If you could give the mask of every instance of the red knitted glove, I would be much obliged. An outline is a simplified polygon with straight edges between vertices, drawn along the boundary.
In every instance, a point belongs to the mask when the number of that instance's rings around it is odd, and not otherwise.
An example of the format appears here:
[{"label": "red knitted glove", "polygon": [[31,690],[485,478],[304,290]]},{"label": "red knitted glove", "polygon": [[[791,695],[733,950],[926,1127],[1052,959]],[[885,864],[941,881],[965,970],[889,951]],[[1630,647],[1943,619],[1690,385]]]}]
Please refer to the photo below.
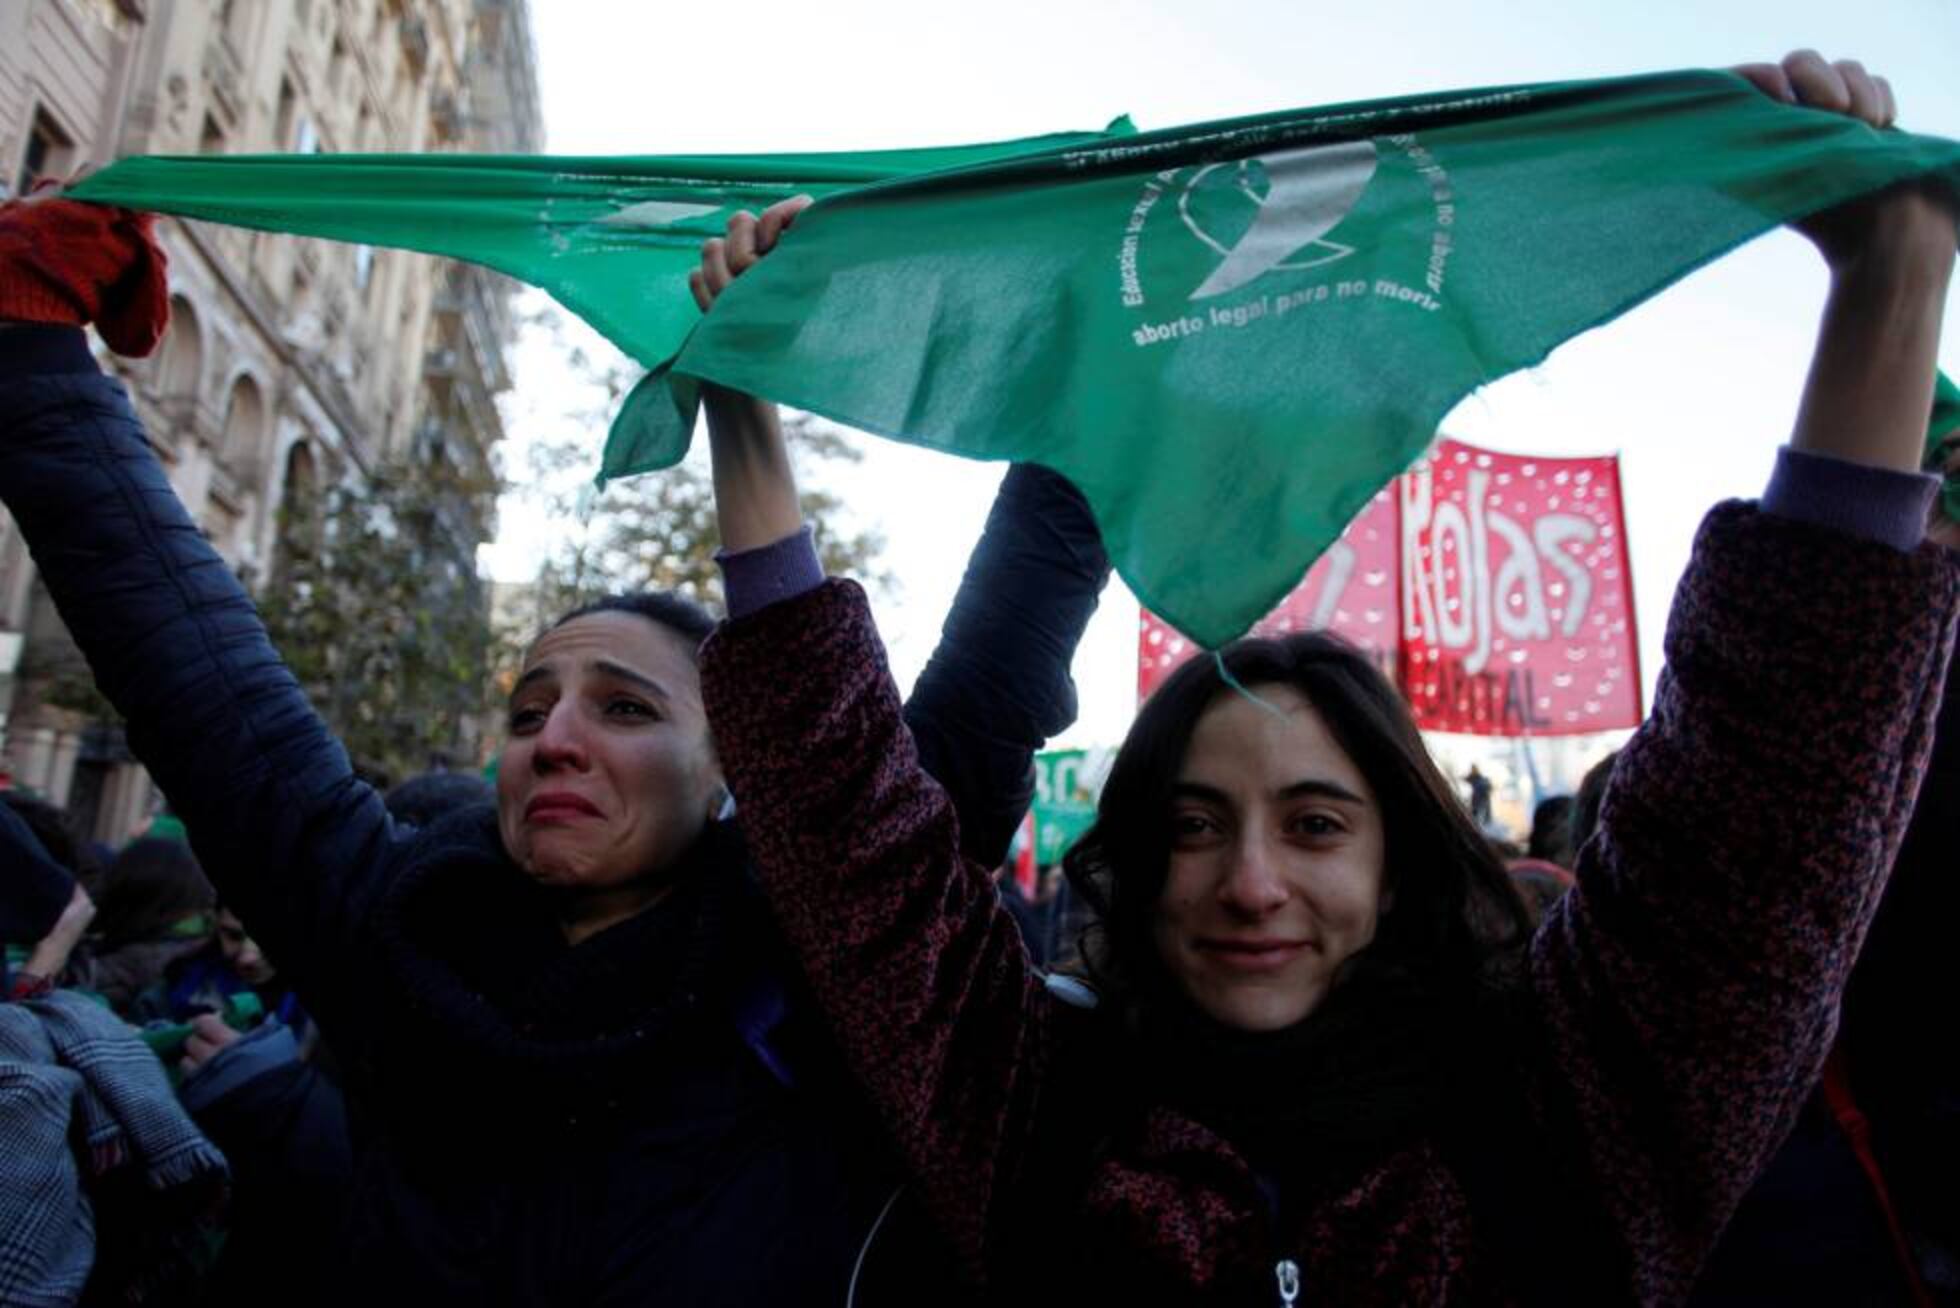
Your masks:
[{"label": "red knitted glove", "polygon": [[118,355],[141,358],[154,350],[169,320],[165,254],[154,240],[152,215],[62,199],[29,199],[0,203],[0,320],[73,325],[95,324],[104,342]]}]

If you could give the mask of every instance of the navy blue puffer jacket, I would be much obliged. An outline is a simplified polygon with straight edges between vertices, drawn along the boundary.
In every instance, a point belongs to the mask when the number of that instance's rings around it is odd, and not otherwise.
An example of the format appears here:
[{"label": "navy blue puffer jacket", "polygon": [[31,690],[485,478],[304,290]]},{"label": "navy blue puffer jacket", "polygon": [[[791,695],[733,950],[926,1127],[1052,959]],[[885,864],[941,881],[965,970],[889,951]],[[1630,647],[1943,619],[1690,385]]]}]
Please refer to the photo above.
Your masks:
[{"label": "navy blue puffer jacket", "polygon": [[[345,1065],[357,1131],[352,1222],[332,1285],[279,1288],[333,1299],[497,1303],[840,1303],[896,1174],[799,999],[799,986],[752,883],[734,824],[719,824],[693,849],[678,888],[656,908],[574,947],[563,944],[544,894],[509,863],[487,808],[412,833],[396,826],[282,664],[246,594],[177,500],[118,382],[102,377],[74,328],[0,328],[0,490],[100,687],[126,717],[128,740],[181,816],[206,872],[290,981]],[[1078,498],[1052,475],[1022,468],[1011,474],[947,634],[994,588],[1011,583],[1021,602],[991,606],[1023,631],[989,630],[988,652],[944,647],[916,693],[914,725],[979,843],[1004,844],[1024,802],[1033,749],[1073,711],[1066,664],[1107,568]],[[894,1260],[931,1271],[937,1256],[900,1214],[885,1227],[913,1232],[871,1277],[892,1285]],[[1044,570],[1028,516],[1058,515],[1071,547]]]}]

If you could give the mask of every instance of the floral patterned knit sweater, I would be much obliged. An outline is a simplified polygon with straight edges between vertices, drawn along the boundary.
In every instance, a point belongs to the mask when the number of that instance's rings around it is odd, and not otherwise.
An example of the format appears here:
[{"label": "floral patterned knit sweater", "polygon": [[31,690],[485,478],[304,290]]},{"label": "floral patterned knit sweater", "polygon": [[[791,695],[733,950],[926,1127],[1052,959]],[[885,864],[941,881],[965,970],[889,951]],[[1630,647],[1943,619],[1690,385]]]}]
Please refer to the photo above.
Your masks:
[{"label": "floral patterned knit sweater", "polygon": [[[1599,1216],[1614,1294],[1641,1305],[1679,1302],[1737,1200],[1788,1130],[1831,1045],[1840,994],[1913,806],[1960,606],[1960,557],[1932,546],[1908,553],[1732,503],[1711,512],[1676,598],[1654,711],[1623,752],[1572,891],[1549,915],[1531,943],[1527,1112]],[[836,581],[727,624],[707,644],[702,671],[711,721],[758,868],[845,1053],[913,1172],[917,1194],[962,1253],[967,1276],[993,1288],[1026,1283],[1027,1245],[1012,1237],[1017,1210],[1039,1200],[1061,1216],[1049,1234],[1082,1265],[1108,1267],[1111,1302],[1245,1302],[1364,1305],[1513,1302],[1523,1278],[1463,1179],[1434,1147],[1404,1147],[1277,1223],[1248,1167],[1224,1140],[1132,1087],[1143,1107],[1114,1145],[1084,1159],[1068,1195],[1029,1195],[1038,1139],[1083,1062],[1064,1055],[1081,1022],[1046,991],[982,868],[960,862],[951,806],[918,766],[862,592]]]}]

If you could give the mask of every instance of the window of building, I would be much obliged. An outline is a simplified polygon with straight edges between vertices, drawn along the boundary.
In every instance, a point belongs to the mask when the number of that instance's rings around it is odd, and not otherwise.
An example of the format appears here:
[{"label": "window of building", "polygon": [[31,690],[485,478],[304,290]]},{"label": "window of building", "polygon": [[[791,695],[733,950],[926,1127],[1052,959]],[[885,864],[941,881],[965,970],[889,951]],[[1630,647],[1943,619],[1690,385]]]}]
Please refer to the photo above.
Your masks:
[{"label": "window of building", "polygon": [[275,584],[288,582],[293,562],[317,549],[322,529],[319,492],[319,476],[310,440],[302,439],[294,444],[288,453],[279,510],[273,569]]},{"label": "window of building", "polygon": [[354,281],[357,290],[365,292],[369,286],[372,279],[374,260],[374,250],[370,245],[362,244],[356,246],[354,252]]},{"label": "window of building", "polygon": [[280,82],[275,123],[275,138],[283,148],[292,148],[292,144],[297,114],[297,97],[290,79],[282,77]]},{"label": "window of building", "polygon": [[245,467],[257,453],[264,430],[264,405],[258,385],[248,376],[243,376],[235,383],[228,398],[222,429],[222,457],[235,468]]},{"label": "window of building", "polygon": [[198,316],[189,301],[174,295],[171,299],[171,321],[165,335],[157,366],[159,390],[166,399],[194,401],[199,392],[202,375],[202,342]]},{"label": "window of building", "polygon": [[72,140],[44,109],[37,108],[33,118],[15,190],[23,195],[37,178],[47,176],[65,178],[75,165],[75,148]]}]

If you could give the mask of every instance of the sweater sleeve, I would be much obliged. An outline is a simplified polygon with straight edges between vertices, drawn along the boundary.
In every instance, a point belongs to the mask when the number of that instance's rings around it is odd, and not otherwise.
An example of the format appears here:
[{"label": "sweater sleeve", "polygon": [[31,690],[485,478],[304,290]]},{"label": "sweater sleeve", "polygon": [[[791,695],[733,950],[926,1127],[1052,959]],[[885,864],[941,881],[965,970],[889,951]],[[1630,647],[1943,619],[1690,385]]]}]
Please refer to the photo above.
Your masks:
[{"label": "sweater sleeve", "polygon": [[976,1278],[1001,1215],[996,1210],[1029,1122],[1050,1010],[1009,917],[984,869],[961,858],[951,802],[919,765],[862,591],[851,582],[833,581],[724,625],[703,649],[703,692],[720,754],[744,816],[743,829],[777,914],[855,1074],[922,1188],[925,1200]]},{"label": "sweater sleeve", "polygon": [[[89,367],[33,373],[0,367],[0,496],[16,518],[53,600],[103,692],[126,719],[129,744],[182,817],[205,872],[326,1024],[338,1023],[358,980],[365,923],[384,881],[392,828],[377,794],[354,776],[349,761],[274,650],[248,596],[179,502],[120,386]],[[5,335],[12,360],[86,351],[77,329],[13,327]]]},{"label": "sweater sleeve", "polygon": [[1859,464],[1827,455],[1785,447],[1781,449],[1761,504],[1765,512],[1906,550],[1912,550],[1925,535],[1928,512],[1941,480],[1929,474],[1904,472]]},{"label": "sweater sleeve", "polygon": [[765,546],[739,551],[717,550],[715,558],[721,570],[729,617],[741,618],[769,604],[814,590],[825,578],[816,552],[812,530],[807,526]]},{"label": "sweater sleeve", "polygon": [[[1069,666],[1111,571],[1099,530],[1081,493],[1061,475],[1037,465],[1015,464],[1006,473],[942,629],[941,637],[903,710],[922,764],[952,798],[966,856],[990,868],[1001,864],[1034,795],[1034,753],[1076,718],[1076,697]],[[813,589],[824,579],[809,528],[754,550],[719,554],[730,616],[736,619]]]},{"label": "sweater sleeve", "polygon": [[1575,1116],[1582,1166],[1622,1238],[1638,1302],[1678,1302],[1750,1180],[1786,1135],[1828,1052],[1846,979],[1896,853],[1924,770],[1960,597],[1960,560],[1932,545],[1912,552],[1732,503],[1710,513],[1676,597],[1666,636],[1667,662],[1650,716],[1619,756],[1603,800],[1598,830],[1578,856],[1577,888],[1551,912],[1532,943],[1531,973],[1551,1041],[1553,1093]]}]

